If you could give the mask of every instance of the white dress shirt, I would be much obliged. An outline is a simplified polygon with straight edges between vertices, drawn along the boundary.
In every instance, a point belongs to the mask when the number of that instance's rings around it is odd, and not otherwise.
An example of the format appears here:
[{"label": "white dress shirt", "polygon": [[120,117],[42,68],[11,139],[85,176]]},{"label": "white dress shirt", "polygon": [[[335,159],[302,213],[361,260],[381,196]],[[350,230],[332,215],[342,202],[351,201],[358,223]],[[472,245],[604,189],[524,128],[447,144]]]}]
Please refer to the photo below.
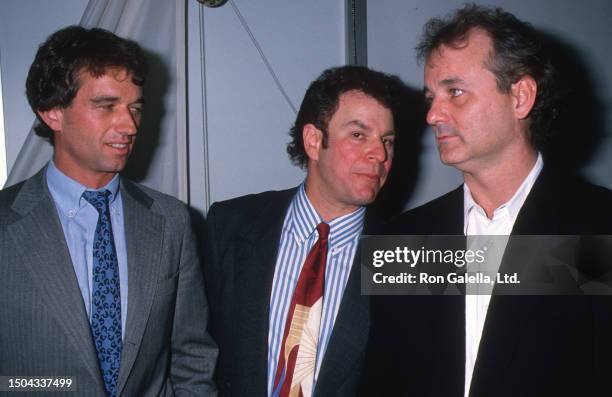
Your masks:
[{"label": "white dress shirt", "polygon": [[[511,232],[519,212],[543,167],[543,160],[541,154],[538,154],[537,161],[528,175],[517,190],[511,199],[494,210],[492,219],[488,218],[485,211],[474,200],[468,186],[464,183],[464,235],[469,236],[509,236]],[[469,395],[470,387],[478,350],[491,297],[491,294],[469,294],[477,292],[466,286],[465,307],[465,315],[466,325],[465,334],[466,350],[465,373],[465,397]],[[468,246],[475,244],[481,245],[486,244],[488,248],[487,255],[487,270],[497,273],[506,244],[508,239],[498,238],[485,241],[468,238]]]}]

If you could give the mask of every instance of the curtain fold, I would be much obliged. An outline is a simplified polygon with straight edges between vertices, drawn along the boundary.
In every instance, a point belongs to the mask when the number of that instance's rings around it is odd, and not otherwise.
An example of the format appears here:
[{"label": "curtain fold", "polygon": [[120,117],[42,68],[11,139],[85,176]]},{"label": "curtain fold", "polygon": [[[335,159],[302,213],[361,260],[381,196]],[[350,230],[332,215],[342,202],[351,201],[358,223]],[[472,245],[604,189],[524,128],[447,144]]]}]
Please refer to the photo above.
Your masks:
[{"label": "curtain fold", "polygon": [[[186,115],[185,25],[185,0],[90,0],[79,23],[86,28],[99,27],[112,31],[120,36],[135,40],[145,49],[149,62],[149,74],[144,90],[146,105],[135,148],[125,173],[130,178],[187,202],[188,198]],[[35,134],[31,129],[8,176],[6,186],[14,184],[29,177],[39,170],[52,156],[52,148],[50,144]]]}]

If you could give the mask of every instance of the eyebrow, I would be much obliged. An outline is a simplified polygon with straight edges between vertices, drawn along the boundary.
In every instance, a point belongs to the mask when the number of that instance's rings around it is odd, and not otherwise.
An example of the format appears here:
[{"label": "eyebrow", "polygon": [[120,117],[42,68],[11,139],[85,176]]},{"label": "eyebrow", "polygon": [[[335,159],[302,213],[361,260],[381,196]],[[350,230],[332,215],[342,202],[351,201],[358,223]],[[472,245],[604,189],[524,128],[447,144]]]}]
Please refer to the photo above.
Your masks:
[{"label": "eyebrow", "polygon": [[[371,128],[361,121],[359,120],[353,120],[343,124],[348,127],[353,125],[358,127],[359,128],[370,132]],[[387,136],[396,135],[396,134],[395,130],[390,130],[382,134],[382,136]]]},{"label": "eyebrow", "polygon": [[352,120],[348,122],[344,124],[344,125],[348,127],[351,126],[355,126],[364,130],[370,130],[371,128],[366,125],[366,124],[359,120]]},{"label": "eyebrow", "polygon": [[[90,99],[90,103],[91,102],[95,104],[108,103],[112,103],[116,102],[120,100],[120,98],[116,96],[112,96],[102,95]],[[145,102],[143,97],[139,97],[136,101],[129,103],[132,104],[144,104]]]},{"label": "eyebrow", "polygon": [[459,83],[465,83],[465,82],[462,78],[456,77],[452,77],[444,79],[439,83],[442,85],[448,86],[449,85],[453,85]]}]

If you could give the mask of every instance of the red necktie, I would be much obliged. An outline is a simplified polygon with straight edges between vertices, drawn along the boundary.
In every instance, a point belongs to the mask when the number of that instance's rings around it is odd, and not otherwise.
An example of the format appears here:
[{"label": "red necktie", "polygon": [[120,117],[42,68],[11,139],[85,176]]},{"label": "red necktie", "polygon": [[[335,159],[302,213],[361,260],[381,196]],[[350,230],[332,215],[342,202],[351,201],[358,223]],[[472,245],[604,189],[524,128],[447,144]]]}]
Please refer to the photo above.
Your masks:
[{"label": "red necktie", "polygon": [[319,238],[310,251],[301,270],[288,313],[274,383],[272,397],[287,397],[308,396],[312,395],[322,308],[328,243],[329,225],[322,222],[317,227]]}]

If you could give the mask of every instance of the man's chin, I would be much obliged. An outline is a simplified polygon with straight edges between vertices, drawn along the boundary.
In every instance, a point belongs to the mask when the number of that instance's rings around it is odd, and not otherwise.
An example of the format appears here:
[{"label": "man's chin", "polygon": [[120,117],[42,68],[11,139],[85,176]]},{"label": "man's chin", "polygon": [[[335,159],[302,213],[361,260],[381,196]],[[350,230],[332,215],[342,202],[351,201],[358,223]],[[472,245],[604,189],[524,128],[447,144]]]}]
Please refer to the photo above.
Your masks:
[{"label": "man's chin", "polygon": [[104,167],[102,172],[111,173],[117,173],[122,172],[125,168],[127,163],[125,162],[114,162],[110,164],[108,164]]},{"label": "man's chin", "polygon": [[459,162],[457,156],[452,153],[448,152],[439,152],[439,156],[440,160],[444,165],[449,166],[456,166]]},{"label": "man's chin", "polygon": [[371,189],[360,192],[358,195],[356,195],[355,199],[356,205],[363,206],[369,205],[370,204],[375,201],[376,198],[379,191],[379,189]]}]

